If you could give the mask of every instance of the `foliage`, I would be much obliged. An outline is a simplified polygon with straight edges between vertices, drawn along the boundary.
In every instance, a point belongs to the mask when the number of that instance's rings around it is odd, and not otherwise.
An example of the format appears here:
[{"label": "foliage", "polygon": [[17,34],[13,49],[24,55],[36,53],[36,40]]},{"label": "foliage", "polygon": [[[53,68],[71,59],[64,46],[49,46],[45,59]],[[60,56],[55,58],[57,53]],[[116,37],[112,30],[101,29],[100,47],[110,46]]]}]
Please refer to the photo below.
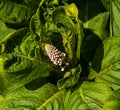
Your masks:
[{"label": "foliage", "polygon": [[[69,110],[119,110],[120,108],[120,38],[120,24],[119,20],[120,16],[120,0],[74,0],[17,0],[19,1],[11,0],[0,0],[0,110]],[[45,50],[45,44],[51,44],[66,54],[64,64],[64,71],[61,71],[61,66],[54,65],[50,60]]]}]

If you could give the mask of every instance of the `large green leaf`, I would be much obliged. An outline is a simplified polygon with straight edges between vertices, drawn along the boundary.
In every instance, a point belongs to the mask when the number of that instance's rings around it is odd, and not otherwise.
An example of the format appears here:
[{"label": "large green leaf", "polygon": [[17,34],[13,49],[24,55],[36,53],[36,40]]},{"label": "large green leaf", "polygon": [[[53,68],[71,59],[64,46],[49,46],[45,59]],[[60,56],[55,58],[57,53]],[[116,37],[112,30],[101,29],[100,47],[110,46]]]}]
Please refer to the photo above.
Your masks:
[{"label": "large green leaf", "polygon": [[109,13],[107,12],[103,12],[105,13],[101,13],[90,20],[85,23],[84,24],[84,28],[90,29],[91,30],[97,35],[101,38],[99,39],[103,39],[102,40],[108,37],[108,34],[106,30],[106,25],[108,21]]},{"label": "large green leaf", "polygon": [[35,37],[31,33],[28,28],[24,28],[24,29],[17,30],[13,33],[8,36],[5,36],[1,41],[1,45],[5,45],[5,49],[4,50],[0,55],[0,62],[1,60],[0,66],[1,68],[0,73],[1,78],[2,76],[3,83],[2,81],[3,85],[1,86],[2,92],[2,94],[7,93],[7,92],[15,89],[26,84],[31,81],[37,78],[41,77],[45,77],[49,76],[49,73],[52,68],[51,67],[51,66],[44,62],[37,59],[38,55],[35,54],[35,48],[37,44],[35,41]]},{"label": "large green leaf", "polygon": [[[3,95],[4,94],[17,88],[26,84],[31,81],[40,77],[45,77],[49,76],[49,73],[51,69],[50,69],[49,65],[42,63],[41,63],[37,61],[33,61],[25,59],[21,59],[20,58],[21,62],[18,61],[14,63],[6,70],[2,71],[1,76],[2,74],[3,85],[1,85],[1,90]],[[9,62],[7,63],[11,63],[13,62]]]},{"label": "large green leaf", "polygon": [[102,109],[100,110],[119,110],[120,108],[120,89],[119,89],[115,91],[107,98],[107,101],[106,99],[105,103]]},{"label": "large green leaf", "polygon": [[10,92],[3,97],[2,96],[2,100],[0,102],[0,109],[3,110],[34,110],[41,105],[47,102],[47,100],[49,100],[52,95],[53,97],[55,92],[56,94],[57,90],[57,87],[55,85],[48,83],[46,84],[40,88],[35,90],[29,90],[24,87],[18,88],[15,90],[11,92]]},{"label": "large green leaf", "polygon": [[4,20],[9,23],[23,23],[29,20],[34,11],[33,9],[23,5],[8,1],[4,0],[6,1],[1,1],[0,4],[0,18]]},{"label": "large green leaf", "polygon": [[119,32],[120,28],[120,18],[119,20],[120,16],[120,1],[118,0],[114,0],[112,1],[112,5],[111,8],[112,6],[111,10],[110,14],[111,12],[111,21],[110,19],[111,24],[111,28],[112,30],[111,29],[112,33],[111,31],[112,35],[110,36],[119,36],[120,34],[120,30]]},{"label": "large green leaf", "polygon": [[[90,79],[96,78],[95,79],[95,81],[100,82],[104,82],[114,89],[120,88],[120,70],[119,72],[120,66],[120,37],[109,37],[108,39],[104,40],[102,45],[98,48],[93,61],[92,65],[93,69],[97,71],[97,72],[99,72],[94,75],[92,75]],[[92,70],[90,74],[92,74],[93,71]]]},{"label": "large green leaf", "polygon": [[102,108],[103,105],[106,99],[109,95],[111,93],[111,89],[105,84],[104,83],[92,82],[83,82],[81,86],[73,92],[71,93],[72,92],[68,91],[65,99],[65,110],[100,110],[98,109]]}]

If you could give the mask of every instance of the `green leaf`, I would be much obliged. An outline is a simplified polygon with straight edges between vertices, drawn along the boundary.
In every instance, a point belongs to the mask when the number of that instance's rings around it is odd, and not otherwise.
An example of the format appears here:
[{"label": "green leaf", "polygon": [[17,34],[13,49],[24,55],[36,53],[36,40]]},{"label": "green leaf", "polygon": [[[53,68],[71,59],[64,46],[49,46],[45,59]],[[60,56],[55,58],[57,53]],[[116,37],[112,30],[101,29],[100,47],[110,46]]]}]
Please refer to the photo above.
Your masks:
[{"label": "green leaf", "polygon": [[58,24],[63,25],[66,27],[64,28],[63,26],[60,28],[60,32],[62,36],[63,40],[63,43],[65,50],[67,53],[71,61],[73,58],[73,51],[75,47],[75,38],[73,30],[74,32],[76,27],[75,26],[75,25],[71,19],[67,16],[66,16],[64,7],[58,7],[58,9],[57,7],[53,13],[52,17],[53,21],[57,24],[55,25],[60,25]]},{"label": "green leaf", "polygon": [[120,19],[119,21],[120,15],[120,1],[118,0],[114,0],[112,1],[112,5],[111,8],[112,6],[111,13],[111,20],[110,18],[111,27],[112,31],[111,29],[112,33],[111,31],[112,35],[110,36],[119,36],[120,34],[120,30],[119,32],[120,28]]},{"label": "green leaf", "polygon": [[[3,84],[2,87],[2,94],[6,94],[7,92],[15,90],[15,89],[24,85],[35,79],[36,79],[40,77],[45,77],[49,76],[49,74],[50,70],[51,70],[49,65],[35,61],[31,61],[26,59],[21,59],[21,62],[17,63],[19,62],[16,62],[9,67],[10,68],[6,70],[5,73],[2,73],[2,78],[4,86]],[[17,66],[15,65],[20,64]],[[10,63],[12,62],[7,62]]]},{"label": "green leaf", "polygon": [[72,92],[70,91],[68,91],[65,99],[65,110],[99,110],[103,105],[106,99],[109,95],[111,93],[111,89],[106,85],[104,83],[90,82],[83,82],[81,86],[79,88]]},{"label": "green leaf", "polygon": [[65,6],[66,11],[65,9],[67,16],[71,16],[71,15],[75,17],[76,19],[78,16],[78,10],[75,4],[73,2],[72,4]]},{"label": "green leaf", "polygon": [[45,101],[42,105],[37,108],[37,110],[43,110],[41,109],[45,110],[43,109],[56,110],[64,110],[64,103],[63,103],[65,99],[66,91],[63,89],[57,92],[51,97]]},{"label": "green leaf", "polygon": [[120,102],[120,89],[119,89],[117,90],[116,90],[109,96],[105,102],[105,103],[102,109],[100,110],[119,110],[120,108],[120,104],[119,106]]},{"label": "green leaf", "polygon": [[51,41],[46,32],[44,25],[41,20],[43,19],[40,19],[44,17],[41,15],[42,11],[41,9],[42,5],[44,2],[44,0],[40,0],[42,1],[39,3],[39,6],[36,12],[37,13],[33,13],[35,14],[31,17],[30,24],[30,30],[35,34],[40,37],[40,43],[51,43]]},{"label": "green leaf", "polygon": [[81,70],[80,64],[78,67],[77,65],[77,67],[72,69],[69,71],[67,71],[62,79],[58,80],[57,84],[59,89],[65,88],[69,88],[77,84],[79,81]]},{"label": "green leaf", "polygon": [[78,35],[77,40],[76,44],[77,42],[76,51],[76,56],[79,60],[80,58],[81,48],[82,42],[84,35],[83,29],[83,25],[82,20],[81,22],[78,18],[77,20],[78,22],[77,29],[77,33]]},{"label": "green leaf", "polygon": [[33,91],[29,90],[24,87],[18,88],[15,90],[11,92],[10,92],[3,97],[2,101],[0,101],[0,109],[3,110],[23,110],[21,109],[28,110],[33,110],[38,109],[36,108],[40,106],[38,105],[41,105],[47,101],[52,95],[53,97],[55,92],[56,94],[57,90],[57,87],[55,85],[48,83],[46,84],[40,88]]},{"label": "green leaf", "polygon": [[0,40],[1,40],[10,33],[11,33],[16,30],[13,29],[8,27],[7,27],[5,23],[1,20],[0,21]]},{"label": "green leaf", "polygon": [[39,6],[35,14],[31,17],[30,26],[31,31],[36,34],[40,36],[40,30],[41,26],[40,15],[40,8],[43,3],[44,0],[42,0],[39,4]]},{"label": "green leaf", "polygon": [[106,30],[106,25],[108,21],[109,13],[107,12],[103,12],[105,13],[101,13],[90,20],[85,23],[84,24],[84,28],[92,30],[93,32],[94,33],[100,37],[101,40],[102,38],[102,40],[108,37],[108,34]]},{"label": "green leaf", "polygon": [[[104,43],[100,45],[102,46],[98,46],[100,47],[98,48],[93,61],[92,64],[93,69],[97,71],[98,73],[90,78],[91,79],[95,78],[95,81],[100,82],[104,82],[114,89],[116,89],[120,88],[120,70],[119,72],[120,66],[120,37],[118,37],[112,36],[114,37],[110,37],[102,42]],[[91,72],[90,74],[92,74]]]},{"label": "green leaf", "polygon": [[[5,44],[6,48],[6,51],[10,53],[12,52],[20,54],[25,54],[23,55],[28,54],[29,54],[27,49],[29,49],[31,47],[26,47],[25,42],[27,44],[28,41],[30,41],[35,45],[34,39],[32,38],[32,34],[30,32],[28,28],[22,28],[11,32],[2,38],[0,42],[1,45]],[[22,46],[19,46],[21,47],[19,48],[18,46],[16,45],[20,45],[21,44],[22,42]],[[22,47],[25,47],[26,48],[24,51]],[[22,51],[20,53],[19,49]],[[26,39],[25,41],[23,40]],[[28,37],[29,35],[29,39]],[[33,46],[32,44],[31,46]],[[26,54],[25,52],[26,50]]]},{"label": "green leaf", "polygon": [[1,43],[2,45],[5,44],[5,50],[4,52],[0,54],[0,61],[1,61],[0,65],[1,69],[0,72],[0,76],[1,76],[3,81],[3,85],[1,86],[2,94],[6,94],[9,91],[11,91],[26,84],[31,81],[40,77],[46,77],[50,75],[50,70],[52,70],[52,67],[46,63],[42,61],[40,61],[36,58],[38,57],[35,53],[35,48],[37,44],[36,45],[35,38],[31,33],[28,28],[24,28],[16,31],[8,36],[5,36],[4,39],[2,39]]},{"label": "green leaf", "polygon": [[[82,24],[81,26],[82,22],[81,23],[79,19],[78,18],[78,10],[76,6],[74,5],[76,4],[72,4],[65,6],[61,6],[55,9],[55,10],[52,15],[52,19],[56,26],[57,26],[58,30],[58,31],[61,35],[63,40],[63,44],[65,49],[65,51],[67,54],[71,62],[73,62],[73,58],[74,56],[74,61],[75,63],[75,59],[76,55],[79,60],[80,56],[80,49],[83,35]],[[78,48],[75,49],[75,47],[76,47]],[[75,51],[76,50],[76,53]]]},{"label": "green leaf", "polygon": [[23,5],[8,1],[4,0],[6,1],[1,1],[0,4],[0,18],[4,20],[9,23],[23,23],[29,20],[34,11],[33,9]]}]

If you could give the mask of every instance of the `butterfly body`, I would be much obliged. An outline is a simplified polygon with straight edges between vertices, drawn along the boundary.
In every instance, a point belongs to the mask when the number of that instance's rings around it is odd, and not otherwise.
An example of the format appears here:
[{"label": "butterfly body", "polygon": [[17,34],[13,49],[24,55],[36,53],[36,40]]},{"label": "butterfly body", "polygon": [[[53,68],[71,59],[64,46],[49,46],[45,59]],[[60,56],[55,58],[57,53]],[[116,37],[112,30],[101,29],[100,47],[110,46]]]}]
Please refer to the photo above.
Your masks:
[{"label": "butterfly body", "polygon": [[55,66],[56,65],[61,66],[61,72],[62,71],[64,71],[64,67],[62,67],[63,65],[67,66],[65,65],[69,65],[69,63],[66,63],[65,60],[66,54],[63,52],[59,50],[54,46],[50,44],[46,44],[45,47],[46,52],[48,56]]}]

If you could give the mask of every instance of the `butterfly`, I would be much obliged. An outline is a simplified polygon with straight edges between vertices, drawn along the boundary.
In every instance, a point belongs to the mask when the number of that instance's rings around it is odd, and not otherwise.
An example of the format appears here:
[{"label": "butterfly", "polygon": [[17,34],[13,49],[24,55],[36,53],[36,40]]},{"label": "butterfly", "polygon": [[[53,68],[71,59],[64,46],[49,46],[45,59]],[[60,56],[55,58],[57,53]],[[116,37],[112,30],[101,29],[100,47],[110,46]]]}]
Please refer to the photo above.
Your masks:
[{"label": "butterfly", "polygon": [[55,66],[56,65],[57,65],[61,67],[61,71],[64,71],[65,67],[69,65],[70,64],[65,61],[66,55],[67,54],[59,50],[54,46],[50,44],[45,44],[45,49],[48,56]]}]

